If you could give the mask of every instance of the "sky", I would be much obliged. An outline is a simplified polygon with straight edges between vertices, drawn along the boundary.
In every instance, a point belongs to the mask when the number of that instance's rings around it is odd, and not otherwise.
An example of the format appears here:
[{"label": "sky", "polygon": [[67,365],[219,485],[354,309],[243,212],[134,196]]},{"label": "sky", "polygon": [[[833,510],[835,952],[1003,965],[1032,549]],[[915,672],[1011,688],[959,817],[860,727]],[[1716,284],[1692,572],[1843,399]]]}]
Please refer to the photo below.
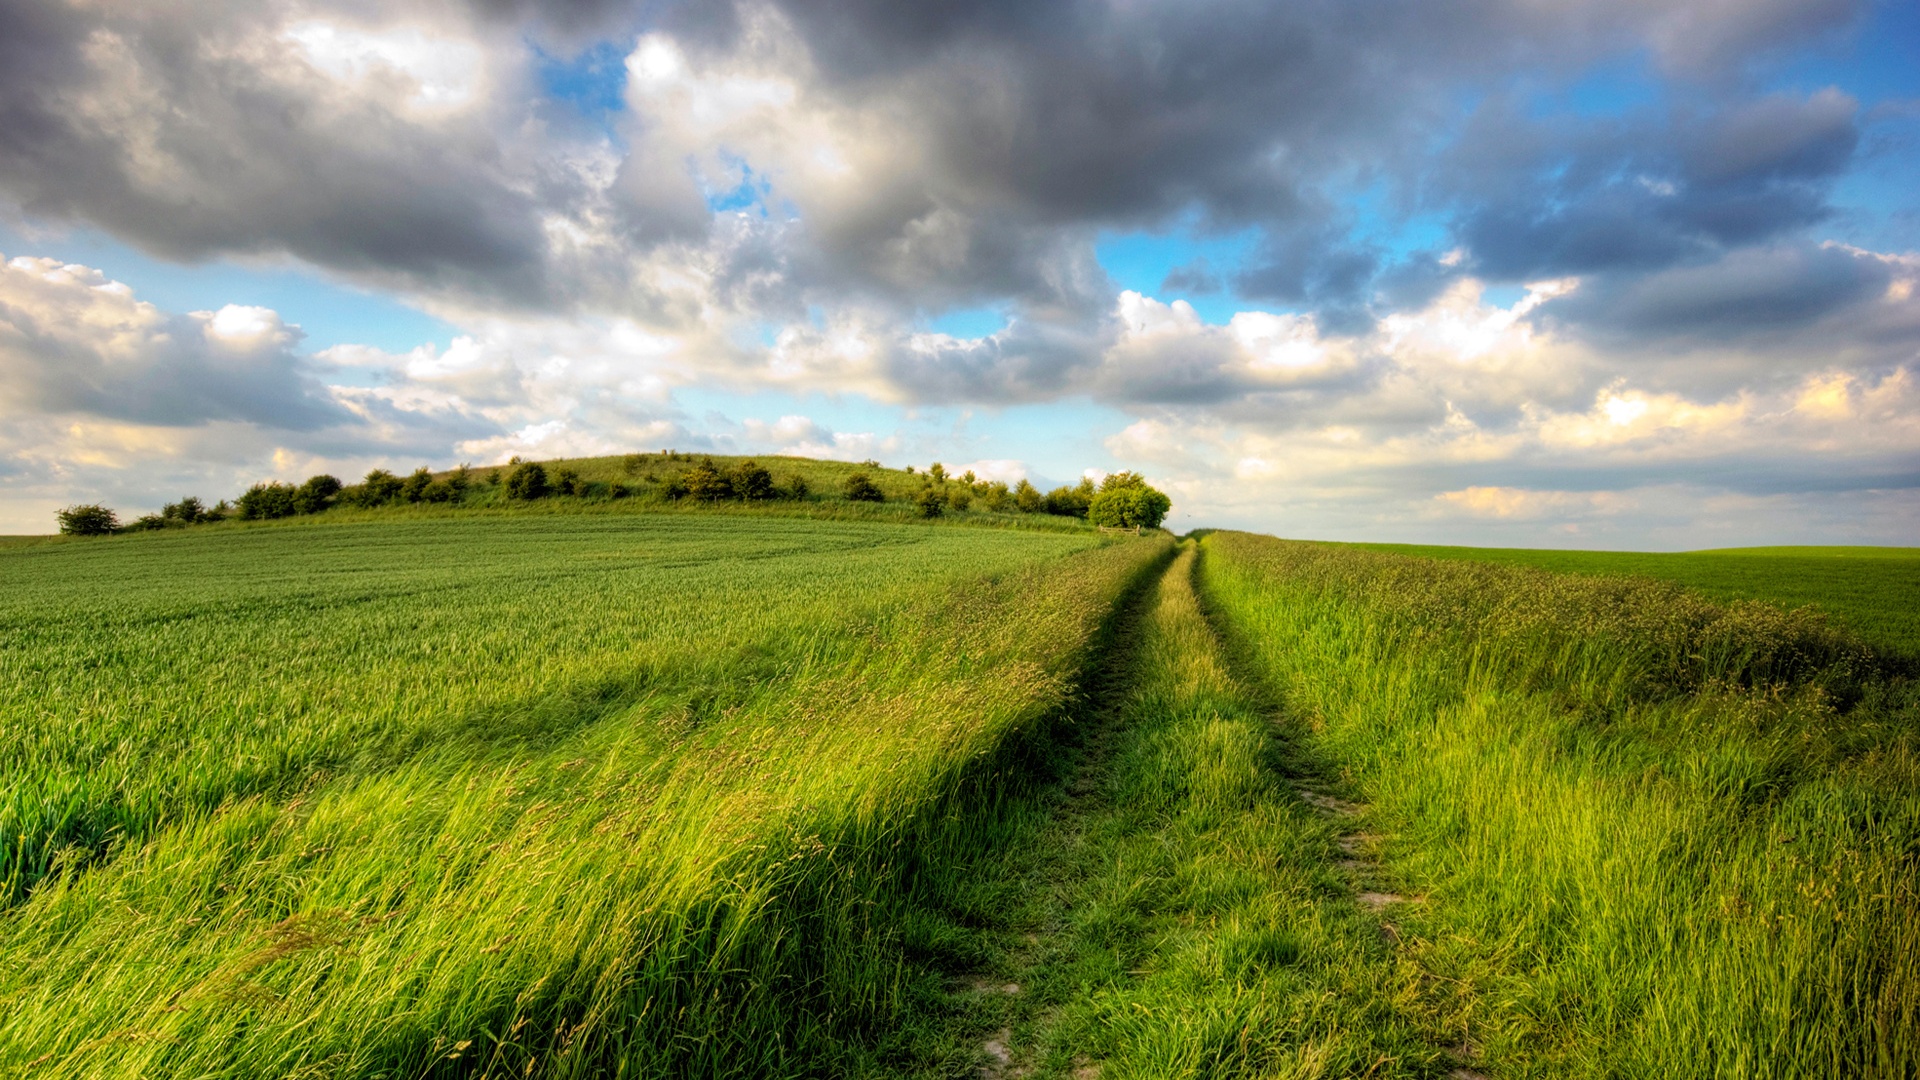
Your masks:
[{"label": "sky", "polygon": [[0,0],[0,533],[47,533],[60,506],[101,501],[133,516],[190,493],[212,501],[266,479],[658,449],[928,463],[1050,486],[1125,468],[1173,496],[1172,527],[1235,526],[1299,538],[1662,550],[1782,543],[1915,544],[1920,513],[1920,6],[1875,0],[1281,0],[767,0],[245,0]]}]

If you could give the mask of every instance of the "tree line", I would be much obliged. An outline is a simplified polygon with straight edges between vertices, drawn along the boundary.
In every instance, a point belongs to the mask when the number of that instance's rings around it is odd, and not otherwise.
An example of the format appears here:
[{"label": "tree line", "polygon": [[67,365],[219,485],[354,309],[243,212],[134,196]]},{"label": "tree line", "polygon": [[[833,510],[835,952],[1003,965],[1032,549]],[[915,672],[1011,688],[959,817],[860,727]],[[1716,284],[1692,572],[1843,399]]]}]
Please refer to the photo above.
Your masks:
[{"label": "tree line", "polygon": [[[224,499],[210,506],[192,495],[126,523],[111,509],[97,504],[72,505],[56,513],[61,534],[85,536],[178,528],[230,520],[269,520],[322,513],[335,507],[370,508],[415,504],[527,503],[556,497],[622,499],[640,494],[643,489],[622,481],[584,480],[576,470],[515,459],[482,474],[465,464],[439,477],[423,466],[405,477],[377,467],[356,484],[346,484],[330,474],[314,475],[298,485],[274,480],[253,485],[231,502]],[[919,487],[907,497],[925,518],[972,509],[1076,517],[1107,527],[1158,527],[1171,507],[1170,499],[1133,472],[1112,473],[1097,485],[1090,479],[1042,493],[1024,478],[1014,485],[980,479],[971,471],[952,477],[939,462],[920,472],[908,465],[904,472],[919,479]],[[806,479],[796,472],[778,478],[751,458],[731,467],[667,450],[662,459],[692,464],[664,480],[647,474],[659,500],[711,503],[808,499],[814,496]],[[870,460],[845,478],[840,494],[848,501],[882,503],[890,498],[871,473],[880,465]],[[633,454],[624,459],[627,476],[637,475],[651,455]]]}]

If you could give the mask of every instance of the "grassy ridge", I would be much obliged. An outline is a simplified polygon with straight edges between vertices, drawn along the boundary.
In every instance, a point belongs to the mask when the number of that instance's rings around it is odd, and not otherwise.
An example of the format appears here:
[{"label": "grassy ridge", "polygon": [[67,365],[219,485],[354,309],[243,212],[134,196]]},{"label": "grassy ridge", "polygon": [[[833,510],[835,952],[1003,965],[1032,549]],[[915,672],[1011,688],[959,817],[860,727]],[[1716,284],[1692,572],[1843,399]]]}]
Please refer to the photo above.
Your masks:
[{"label": "grassy ridge", "polygon": [[[154,537],[151,564],[86,565],[90,545],[60,545],[8,557],[27,600],[10,609],[9,678],[68,688],[62,709],[103,708],[145,692],[145,711],[94,713],[83,725],[24,715],[42,758],[15,787],[59,766],[84,779],[105,761],[136,791],[152,771],[226,776],[220,795],[161,807],[80,872],[65,849],[0,925],[0,1072],[46,1076],[303,1075],[412,1077],[490,1071],[520,1075],[808,1075],[850,1054],[899,1007],[902,867],[937,856],[943,805],[1060,704],[1113,601],[1165,542],[767,520],[739,538],[675,518],[526,519],[384,526],[220,531]],[[222,546],[292,542],[279,553]],[[195,716],[197,728],[165,724],[169,712]],[[256,770],[291,759],[272,784]]]},{"label": "grassy ridge", "polygon": [[1754,604],[1720,608],[1657,582],[1553,575],[1522,568],[1427,560],[1224,533],[1205,538],[1204,589],[1233,634],[1312,731],[1307,748],[1340,772],[1389,827],[1388,866],[1431,899],[1404,922],[1411,953],[1433,978],[1427,1000],[1439,1024],[1461,1028],[1482,1045],[1492,1071],[1504,1075],[1789,1076],[1907,1076],[1920,1066],[1920,868],[1920,707],[1912,684],[1879,671],[1869,654],[1813,617]]},{"label": "grassy ridge", "polygon": [[1635,575],[1676,582],[1721,600],[1760,599],[1787,606],[1817,605],[1877,647],[1920,658],[1920,610],[1912,600],[1920,594],[1920,548],[1808,547],[1751,548],[1679,553],[1600,552],[1372,544],[1357,544],[1359,548],[1413,556],[1524,565],[1553,571],[1594,575]]}]

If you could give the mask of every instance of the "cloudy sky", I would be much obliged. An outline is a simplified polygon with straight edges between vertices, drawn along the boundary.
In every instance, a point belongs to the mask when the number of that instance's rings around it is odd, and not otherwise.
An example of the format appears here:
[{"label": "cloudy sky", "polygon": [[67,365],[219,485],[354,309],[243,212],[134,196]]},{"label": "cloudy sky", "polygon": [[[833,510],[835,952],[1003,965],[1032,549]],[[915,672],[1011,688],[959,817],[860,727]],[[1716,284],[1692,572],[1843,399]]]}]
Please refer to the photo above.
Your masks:
[{"label": "cloudy sky", "polygon": [[790,0],[636,4],[602,0],[0,0],[0,532],[49,532],[55,507],[96,499],[135,513],[188,493],[227,496],[262,478],[661,448],[971,465],[985,474],[1069,483],[1085,470],[1139,469],[1174,495],[1176,525],[1238,525],[1296,537],[1668,549],[1778,542],[1915,543],[1920,526],[1920,7],[1890,0],[1164,0]]}]

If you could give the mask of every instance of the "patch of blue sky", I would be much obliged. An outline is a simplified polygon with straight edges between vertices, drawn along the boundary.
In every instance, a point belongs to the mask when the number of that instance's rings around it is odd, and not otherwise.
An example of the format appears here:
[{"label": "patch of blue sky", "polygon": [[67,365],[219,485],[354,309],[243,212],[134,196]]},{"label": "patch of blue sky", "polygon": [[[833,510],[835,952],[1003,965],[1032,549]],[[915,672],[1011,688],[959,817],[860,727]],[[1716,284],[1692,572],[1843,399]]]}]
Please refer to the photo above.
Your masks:
[{"label": "patch of blue sky", "polygon": [[1527,102],[1528,114],[1537,119],[1568,115],[1592,118],[1619,116],[1641,109],[1659,106],[1668,99],[1668,84],[1650,67],[1650,58],[1644,49],[1610,57],[1588,68],[1573,81],[1552,89],[1539,89],[1530,94]]},{"label": "patch of blue sky", "polygon": [[0,223],[0,250],[9,258],[20,255],[49,257],[93,267],[133,288],[136,298],[169,312],[216,310],[229,304],[272,308],[286,323],[297,324],[305,334],[299,351],[314,352],[339,344],[364,344],[391,352],[402,352],[429,343],[445,348],[457,332],[454,326],[391,298],[335,283],[311,270],[295,265],[250,266],[221,260],[197,264],[179,264],[160,260],[89,229],[66,229],[48,238],[31,239]]},{"label": "patch of blue sky", "polygon": [[1799,51],[1773,69],[1764,83],[1769,89],[1805,94],[1833,85],[1851,94],[1868,107],[1884,102],[1911,102],[1920,95],[1920,7],[1909,0],[1878,0],[1858,30]]},{"label": "patch of blue sky", "polygon": [[729,168],[736,170],[739,180],[733,187],[722,190],[709,190],[704,193],[709,209],[716,213],[752,212],[764,216],[768,211],[768,197],[771,191],[770,182],[745,160],[734,155],[722,153],[722,159]]},{"label": "patch of blue sky", "polygon": [[585,119],[605,125],[626,108],[624,96],[627,78],[625,66],[626,48],[620,43],[607,41],[598,43],[571,56],[557,56],[530,44],[536,59],[536,70],[540,85],[547,97],[567,104]]},{"label": "patch of blue sky", "polygon": [[[1220,236],[1199,235],[1187,227],[1160,232],[1108,233],[1096,243],[1096,258],[1118,287],[1169,302],[1176,299],[1186,300],[1209,323],[1224,323],[1246,305],[1237,301],[1232,289],[1232,277],[1245,266],[1257,242],[1259,232],[1251,228]],[[1215,286],[1210,289],[1182,289],[1167,279],[1174,270],[1199,268],[1202,261]]]},{"label": "patch of blue sky", "polygon": [[1522,285],[1487,285],[1482,292],[1483,303],[1502,308],[1509,308],[1527,295],[1528,290]]},{"label": "patch of blue sky", "polygon": [[928,320],[926,325],[933,331],[964,339],[983,338],[1004,329],[1009,322],[1005,311],[995,307],[973,307],[948,311]]}]

